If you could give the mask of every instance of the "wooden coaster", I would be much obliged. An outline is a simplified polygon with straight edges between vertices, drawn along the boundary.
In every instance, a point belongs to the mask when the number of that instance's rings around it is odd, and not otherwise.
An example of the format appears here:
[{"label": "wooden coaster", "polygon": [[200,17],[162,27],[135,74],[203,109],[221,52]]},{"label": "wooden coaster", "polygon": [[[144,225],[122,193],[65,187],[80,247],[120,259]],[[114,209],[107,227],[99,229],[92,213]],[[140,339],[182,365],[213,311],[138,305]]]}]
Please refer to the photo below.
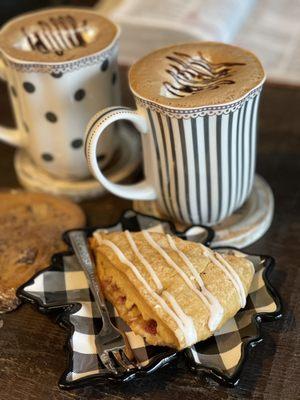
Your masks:
[{"label": "wooden coaster", "polygon": [[[266,181],[258,175],[256,175],[252,192],[249,198],[242,207],[235,211],[232,215],[216,225],[211,227],[215,232],[215,236],[212,245],[217,246],[233,246],[238,248],[242,248],[248,246],[256,241],[263,236],[268,229],[272,221],[274,210],[274,199],[272,190]],[[133,206],[135,211],[161,218],[170,219],[161,212],[156,201],[134,201]],[[188,227],[181,223],[175,222],[175,225],[178,230],[182,230]]]}]

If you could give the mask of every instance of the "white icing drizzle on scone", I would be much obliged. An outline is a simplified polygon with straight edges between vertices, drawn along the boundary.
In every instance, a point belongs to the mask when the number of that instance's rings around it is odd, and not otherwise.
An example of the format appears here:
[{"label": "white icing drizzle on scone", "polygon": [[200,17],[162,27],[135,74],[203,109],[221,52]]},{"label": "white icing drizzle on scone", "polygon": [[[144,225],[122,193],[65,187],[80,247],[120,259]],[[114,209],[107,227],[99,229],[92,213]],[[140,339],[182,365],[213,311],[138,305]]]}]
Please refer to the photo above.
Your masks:
[{"label": "white icing drizzle on scone", "polygon": [[126,230],[125,234],[130,244],[132,249],[135,254],[146,268],[155,282],[157,283],[157,286],[161,294],[162,294],[167,298],[170,303],[172,308],[180,319],[185,327],[185,337],[188,343],[193,343],[196,338],[197,340],[197,334],[193,322],[192,318],[186,315],[176,301],[172,295],[167,291],[163,289],[163,286],[157,274],[154,270],[150,264],[140,252],[132,236],[128,230]]},{"label": "white icing drizzle on scone", "polygon": [[[187,321],[186,316],[182,309],[178,314],[178,307],[173,311],[162,297],[153,290],[148,283],[143,277],[133,263],[131,263],[117,245],[111,241],[107,239],[102,239],[101,234],[96,232],[96,237],[100,245],[102,244],[107,246],[114,252],[121,262],[129,267],[138,279],[154,299],[175,322],[179,328],[180,332],[177,330],[174,332],[180,343],[182,335],[184,335],[186,346],[190,346],[197,341],[197,337],[196,332],[194,327],[195,326],[191,327],[191,321]],[[163,291],[164,295],[168,296],[168,291]]]},{"label": "white icing drizzle on scone", "polygon": [[[158,304],[156,307],[161,306],[166,313],[174,320],[179,329],[174,332],[180,342],[183,334],[187,346],[194,344],[197,340],[197,334],[192,317],[185,314],[183,310],[172,295],[164,289],[159,277],[151,265],[141,253],[130,232],[125,230],[125,235],[132,251],[149,273],[157,289],[157,290],[152,289],[137,267],[130,261],[116,244],[110,240],[101,238],[101,233],[96,233],[95,235],[99,243],[107,246],[114,252],[121,262],[129,267],[144,287]],[[189,269],[192,275],[190,276],[178,266],[165,250],[154,240],[150,233],[146,231],[141,231],[144,237],[150,246],[156,250],[166,261],[181,277],[192,291],[201,299],[210,312],[208,323],[208,327],[211,332],[216,330],[222,319],[224,312],[223,308],[216,297],[207,289],[200,275],[188,257],[181,251],[177,247],[172,237],[168,234],[166,235],[169,246],[184,262]],[[246,301],[246,295],[244,287],[239,276],[228,262],[220,255],[207,248],[201,244],[199,244],[203,251],[203,255],[209,258],[212,263],[221,269],[234,286],[240,298],[241,307],[245,307]]]},{"label": "white icing drizzle on scone", "polygon": [[127,239],[131,247],[131,248],[140,261],[144,266],[147,270],[151,276],[151,277],[156,285],[159,292],[162,293],[163,289],[163,286],[158,276],[150,264],[140,252],[132,236],[128,230],[126,230],[125,233]]},{"label": "white icing drizzle on scone", "polygon": [[197,296],[202,297],[200,292],[199,296],[199,291],[195,286],[188,275],[177,265],[174,261],[157,242],[156,243],[148,231],[142,231],[143,234],[145,238],[151,247],[155,249],[166,261],[172,268],[176,270],[176,272],[180,275],[187,285]]},{"label": "white icing drizzle on scone", "polygon": [[186,315],[174,297],[167,291],[163,292],[166,297],[174,310],[184,325],[185,329],[185,336],[186,342],[190,345],[194,344],[197,340],[197,334],[192,317]]},{"label": "white icing drizzle on scone", "polygon": [[240,299],[240,304],[242,308],[244,308],[246,304],[246,294],[245,289],[241,280],[239,276],[229,263],[218,253],[216,253],[211,250],[210,250],[201,244],[199,244],[203,250],[203,254],[209,258],[211,262],[222,270],[232,283],[234,286],[237,292]]},{"label": "white icing drizzle on scone", "polygon": [[193,275],[201,290],[200,292],[201,298],[206,306],[210,309],[210,315],[209,319],[208,324],[210,331],[215,331],[222,319],[224,312],[223,308],[216,297],[206,288],[204,283],[200,275],[197,270],[187,256],[181,251],[177,247],[172,237],[167,233],[167,239],[169,244],[173,251],[175,251],[184,262],[187,266]]},{"label": "white icing drizzle on scone", "polygon": [[[148,242],[154,249],[160,253],[160,254],[167,262],[183,279],[188,286],[204,303],[208,307],[210,311],[210,317],[208,322],[208,326],[211,331],[215,330],[219,324],[222,318],[223,314],[223,309],[217,300],[209,293],[212,303],[208,302],[203,293],[197,288],[195,284],[190,278],[174,261],[158,243],[154,241],[154,240],[148,231],[142,231],[145,238]],[[198,284],[204,286],[202,279],[198,276]],[[198,274],[197,271],[193,271],[196,272],[196,277],[193,273],[195,279]],[[214,305],[214,309],[212,311],[211,306]],[[169,240],[170,245],[172,249],[172,247]],[[216,314],[213,313],[216,312]]]}]

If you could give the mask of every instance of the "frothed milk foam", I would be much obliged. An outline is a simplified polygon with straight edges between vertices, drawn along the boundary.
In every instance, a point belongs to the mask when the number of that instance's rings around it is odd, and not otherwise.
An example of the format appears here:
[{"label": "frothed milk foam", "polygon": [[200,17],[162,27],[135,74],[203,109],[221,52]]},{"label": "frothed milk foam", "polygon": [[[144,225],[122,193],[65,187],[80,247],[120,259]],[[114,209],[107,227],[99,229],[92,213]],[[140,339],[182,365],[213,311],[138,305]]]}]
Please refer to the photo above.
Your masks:
[{"label": "frothed milk foam", "polygon": [[238,47],[221,43],[207,42],[198,42],[167,47],[151,53],[140,60],[131,67],[129,74],[130,85],[133,92],[139,97],[167,107],[190,108],[227,103],[234,101],[244,96],[253,88],[260,84],[265,75],[261,64],[254,54]]},{"label": "frothed milk foam", "polygon": [[90,11],[81,9],[56,8],[29,14],[12,20],[0,32],[0,46],[5,53],[10,57],[27,61],[46,62],[63,62],[84,57],[90,54],[96,53],[110,45],[117,33],[117,29],[115,25],[108,20]]}]

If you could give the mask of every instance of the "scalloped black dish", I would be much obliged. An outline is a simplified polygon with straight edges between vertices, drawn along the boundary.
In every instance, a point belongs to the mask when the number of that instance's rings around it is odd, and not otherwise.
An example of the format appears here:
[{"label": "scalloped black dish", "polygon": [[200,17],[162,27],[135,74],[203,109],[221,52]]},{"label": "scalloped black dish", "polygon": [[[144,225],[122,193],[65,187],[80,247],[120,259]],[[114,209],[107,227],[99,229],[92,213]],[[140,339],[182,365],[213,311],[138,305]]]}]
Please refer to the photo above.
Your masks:
[{"label": "scalloped black dish", "polygon": [[[19,289],[17,294],[22,299],[38,305],[40,312],[58,312],[58,323],[69,331],[68,346],[68,365],[59,382],[60,388],[73,388],[94,383],[105,383],[109,380],[114,381],[126,381],[149,374],[176,359],[178,353],[171,349],[152,346],[147,345],[140,337],[136,338],[127,326],[126,328],[120,318],[112,315],[115,320],[132,340],[130,344],[135,355],[144,365],[141,370],[136,369],[121,376],[112,376],[101,366],[93,344],[94,338],[101,328],[101,320],[94,305],[84,274],[79,265],[71,248],[67,231],[64,237],[71,250],[53,256],[51,266],[40,272],[33,278]],[[268,281],[267,276],[274,264],[274,260],[267,256],[255,256],[245,255],[255,261],[257,275],[255,281],[256,286],[249,295],[246,307],[242,310],[219,332],[205,342],[199,343],[183,352],[188,366],[194,371],[204,373],[221,383],[232,386],[237,383],[249,349],[261,341],[260,328],[261,322],[277,319],[281,316],[281,303],[278,296]],[[148,229],[169,232],[183,238],[200,242],[209,245],[213,237],[213,230],[203,227],[193,227],[183,232],[177,232],[172,223],[140,214],[130,210],[125,212],[117,224],[107,227],[84,229],[90,236],[95,229],[122,230],[127,229],[133,231]],[[233,348],[228,349],[225,340],[230,335],[235,339]],[[224,248],[220,251],[239,251],[231,248]],[[230,363],[227,359],[230,350]]]}]

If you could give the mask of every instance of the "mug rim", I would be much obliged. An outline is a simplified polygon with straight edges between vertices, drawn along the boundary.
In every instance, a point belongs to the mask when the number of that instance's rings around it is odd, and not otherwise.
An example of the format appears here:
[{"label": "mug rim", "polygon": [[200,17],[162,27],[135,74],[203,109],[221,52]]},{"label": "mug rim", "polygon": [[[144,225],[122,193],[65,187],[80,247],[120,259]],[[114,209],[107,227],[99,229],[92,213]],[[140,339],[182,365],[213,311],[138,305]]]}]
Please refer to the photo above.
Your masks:
[{"label": "mug rim", "polygon": [[253,98],[260,93],[264,84],[266,80],[266,73],[259,84],[252,88],[242,96],[232,101],[218,104],[204,105],[197,107],[186,108],[182,107],[178,107],[163,105],[161,103],[150,100],[145,97],[138,94],[133,90],[130,81],[129,84],[130,89],[133,94],[137,104],[145,108],[149,108],[167,115],[171,117],[180,118],[194,118],[198,116],[213,115],[217,115],[226,114],[237,109],[241,107],[244,102],[248,100],[248,98]]},{"label": "mug rim", "polygon": [[[217,111],[220,114],[229,107],[233,107],[237,104],[241,103],[248,98],[249,95],[255,95],[259,91],[260,91],[266,80],[266,72],[259,58],[252,51],[237,45],[225,43],[219,41],[207,40],[194,41],[179,43],[156,49],[141,57],[132,64],[128,72],[129,84],[130,89],[138,103],[147,107],[169,114],[171,113],[179,115],[186,115],[188,116],[194,113],[208,113],[213,111]],[[133,89],[131,80],[130,79],[131,71],[135,65],[148,56],[156,53],[162,50],[166,50],[175,46],[181,46],[193,44],[200,44],[198,43],[211,44],[220,44],[236,48],[242,51],[250,54],[257,60],[261,67],[263,74],[261,80],[250,88],[242,95],[233,100],[220,103],[215,103],[200,105],[198,106],[186,107],[164,104],[158,100],[153,100],[139,93]]]},{"label": "mug rim", "polygon": [[106,17],[90,9],[79,7],[47,7],[33,12],[31,11],[19,15],[11,19],[4,24],[0,30],[0,36],[5,28],[26,16],[27,15],[35,15],[56,9],[57,10],[74,10],[79,11],[81,10],[88,13],[93,14],[109,21],[116,28],[116,32],[111,42],[105,47],[99,50],[92,52],[89,54],[74,58],[72,60],[58,61],[49,61],[25,60],[14,56],[10,54],[4,49],[0,47],[0,55],[4,60],[8,62],[11,67],[17,70],[29,72],[54,72],[56,73],[70,71],[81,68],[83,65],[91,65],[101,61],[101,59],[105,59],[113,51],[119,40],[121,31],[120,26]]}]

